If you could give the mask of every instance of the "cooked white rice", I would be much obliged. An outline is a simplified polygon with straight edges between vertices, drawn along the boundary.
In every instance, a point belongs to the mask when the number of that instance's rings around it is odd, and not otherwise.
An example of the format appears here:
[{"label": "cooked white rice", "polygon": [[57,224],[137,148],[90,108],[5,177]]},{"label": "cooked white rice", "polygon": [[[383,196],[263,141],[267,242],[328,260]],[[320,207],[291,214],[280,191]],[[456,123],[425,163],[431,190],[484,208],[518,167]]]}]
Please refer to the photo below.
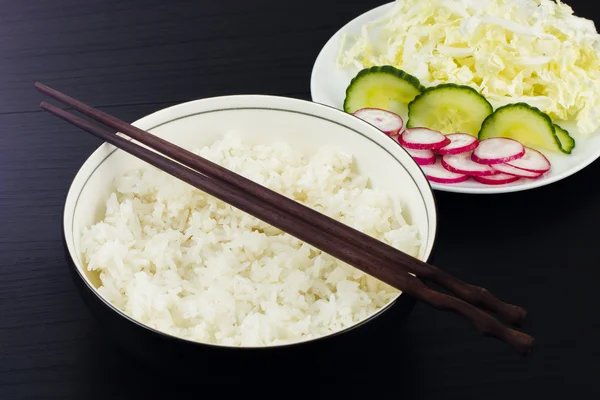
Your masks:
[{"label": "cooked white rice", "polygon": [[[98,291],[114,305],[136,320],[163,332],[195,341],[234,346],[255,346],[274,345],[300,341],[332,333],[359,322],[386,304],[398,294],[397,290],[263,222],[208,195],[154,168],[148,168],[127,173],[115,181],[115,189],[107,201],[104,219],[82,232],[82,256],[89,270],[98,271],[102,284]],[[254,146],[243,143],[237,136],[230,135],[196,153],[415,256],[419,252],[420,240],[417,227],[407,224],[402,214],[401,199],[382,191],[368,188],[368,179],[352,172],[352,157],[325,147],[310,157],[304,156],[284,143]]]}]

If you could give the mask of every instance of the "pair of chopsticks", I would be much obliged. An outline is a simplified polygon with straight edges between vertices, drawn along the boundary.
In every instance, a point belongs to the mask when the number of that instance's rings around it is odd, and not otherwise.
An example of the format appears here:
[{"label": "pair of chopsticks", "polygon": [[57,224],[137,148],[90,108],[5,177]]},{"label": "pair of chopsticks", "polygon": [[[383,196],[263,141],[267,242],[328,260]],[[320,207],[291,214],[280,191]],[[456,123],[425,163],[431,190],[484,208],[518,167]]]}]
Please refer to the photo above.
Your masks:
[{"label": "pair of chopsticks", "polygon": [[[530,353],[535,342],[531,336],[508,327],[475,305],[488,310],[510,324],[520,325],[527,314],[523,308],[502,302],[485,289],[464,282],[437,268],[263,186],[197,155],[40,83],[36,83],[35,88],[42,93],[75,110],[147,146],[153,151],[46,102],[41,102],[41,108],[191,185],[345,262],[415,298],[440,310],[452,311],[470,320],[481,333],[501,340],[513,347],[519,354],[526,355]],[[442,293],[429,288],[418,278],[423,278],[439,285],[457,297]]]}]

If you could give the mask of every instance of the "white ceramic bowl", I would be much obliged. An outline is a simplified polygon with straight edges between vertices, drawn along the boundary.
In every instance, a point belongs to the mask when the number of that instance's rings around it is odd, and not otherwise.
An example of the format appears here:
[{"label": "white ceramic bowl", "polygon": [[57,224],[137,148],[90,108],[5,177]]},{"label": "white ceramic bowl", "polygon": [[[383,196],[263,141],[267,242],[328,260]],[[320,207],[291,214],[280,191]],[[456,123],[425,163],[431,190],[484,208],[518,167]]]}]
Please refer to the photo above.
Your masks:
[{"label": "white ceramic bowl", "polygon": [[[181,104],[158,111],[137,121],[134,125],[186,148],[191,148],[210,144],[232,130],[241,133],[246,140],[256,144],[284,140],[307,154],[324,145],[332,145],[354,156],[357,169],[370,178],[372,187],[401,192],[411,223],[417,225],[424,241],[418,258],[425,260],[429,258],[433,248],[437,224],[436,206],[430,185],[418,166],[403,149],[374,127],[350,115],[329,107],[306,101],[278,97],[254,95],[241,95],[204,99]],[[76,281],[86,302],[96,316],[117,336],[130,335],[133,342],[142,342],[138,335],[149,332],[153,338],[166,338],[171,344],[194,343],[166,335],[135,321],[113,306],[98,293],[99,278],[85,269],[81,260],[79,239],[83,227],[99,221],[103,215],[113,179],[127,170],[145,166],[142,161],[110,145],[105,143],[90,156],[75,176],[67,196],[64,212],[64,240]],[[397,303],[397,299],[366,320],[372,319]],[[154,343],[153,348],[160,346]]]}]

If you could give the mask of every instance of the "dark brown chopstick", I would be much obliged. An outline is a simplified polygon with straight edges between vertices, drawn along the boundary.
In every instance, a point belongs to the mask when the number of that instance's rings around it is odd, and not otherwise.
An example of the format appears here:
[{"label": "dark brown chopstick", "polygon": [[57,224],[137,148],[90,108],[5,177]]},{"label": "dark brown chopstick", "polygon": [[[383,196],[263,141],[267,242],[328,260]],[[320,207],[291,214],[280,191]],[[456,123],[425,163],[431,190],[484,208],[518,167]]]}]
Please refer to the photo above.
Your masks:
[{"label": "dark brown chopstick", "polygon": [[362,232],[341,223],[274,191],[267,190],[261,185],[238,174],[233,174],[223,167],[142,130],[40,83],[35,83],[36,89],[54,99],[154,149],[160,148],[163,154],[208,176],[231,184],[287,212],[296,216],[326,232],[336,236],[354,246],[395,264],[397,268],[402,268],[406,271],[424,279],[434,282],[467,302],[488,309],[509,323],[518,325],[522,323],[527,313],[525,309],[501,301],[486,289],[468,284],[437,268],[390,246]]},{"label": "dark brown chopstick", "polygon": [[43,102],[40,106],[45,110],[80,128],[85,130],[185,182],[296,237],[301,240],[334,256],[395,287],[409,295],[439,309],[452,311],[469,319],[484,335],[498,338],[511,346],[520,354],[526,355],[530,353],[534,344],[533,338],[526,334],[510,329],[488,314],[461,300],[429,289],[419,280],[400,269],[382,266],[367,253],[322,230],[300,219],[279,209],[232,185],[209,178],[196,171],[125,139],[119,136],[47,103]]}]

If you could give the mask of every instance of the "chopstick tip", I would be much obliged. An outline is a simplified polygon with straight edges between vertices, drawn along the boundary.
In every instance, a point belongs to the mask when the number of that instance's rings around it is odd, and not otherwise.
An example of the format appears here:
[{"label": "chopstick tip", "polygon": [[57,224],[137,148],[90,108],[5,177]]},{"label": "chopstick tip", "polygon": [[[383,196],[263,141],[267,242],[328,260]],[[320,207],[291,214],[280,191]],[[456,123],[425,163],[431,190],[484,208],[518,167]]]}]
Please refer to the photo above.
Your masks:
[{"label": "chopstick tip", "polygon": [[52,111],[57,109],[57,107],[45,101],[43,101],[40,103],[40,107],[42,110],[52,112]]},{"label": "chopstick tip", "polygon": [[34,87],[34,88],[43,93],[49,90],[50,88],[47,86],[39,82],[35,82]]}]

